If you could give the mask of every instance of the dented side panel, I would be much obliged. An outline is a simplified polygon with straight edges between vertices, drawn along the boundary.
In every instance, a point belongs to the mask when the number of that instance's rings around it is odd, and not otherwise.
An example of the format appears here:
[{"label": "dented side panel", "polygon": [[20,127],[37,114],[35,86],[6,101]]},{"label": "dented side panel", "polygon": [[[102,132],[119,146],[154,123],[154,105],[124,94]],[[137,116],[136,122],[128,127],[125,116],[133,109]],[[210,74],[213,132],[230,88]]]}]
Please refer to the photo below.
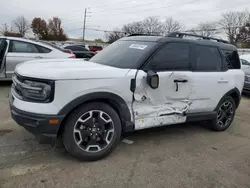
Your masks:
[{"label": "dented side panel", "polygon": [[176,90],[176,84],[174,83],[174,79],[182,79],[186,77],[186,74],[182,72],[183,75],[173,72],[162,72],[158,73],[159,77],[159,88],[155,89],[150,88],[146,82],[146,73],[140,70],[137,75],[136,82],[136,87],[134,95],[133,110],[134,114],[135,128],[137,130],[157,126],[173,124],[182,123],[186,121],[186,114],[192,102],[188,99],[191,92],[191,88],[186,85],[179,85],[177,92]]}]

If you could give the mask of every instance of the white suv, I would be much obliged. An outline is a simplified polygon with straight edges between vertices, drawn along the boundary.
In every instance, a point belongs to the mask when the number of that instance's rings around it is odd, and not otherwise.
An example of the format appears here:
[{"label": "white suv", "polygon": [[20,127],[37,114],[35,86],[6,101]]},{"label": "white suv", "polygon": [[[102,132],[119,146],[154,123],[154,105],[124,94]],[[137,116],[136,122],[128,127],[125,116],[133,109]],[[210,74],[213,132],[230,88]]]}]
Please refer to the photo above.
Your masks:
[{"label": "white suv", "polygon": [[[236,47],[223,40],[192,35],[192,39],[185,38],[191,34],[179,33],[172,33],[168,37],[146,36],[129,36],[121,39],[106,48],[87,62],[82,60],[38,60],[27,62],[16,67],[10,98],[11,113],[14,120],[33,134],[56,138],[62,135],[63,142],[67,150],[74,156],[83,160],[97,160],[106,156],[116,147],[119,142],[122,132],[132,131],[154,127],[194,121],[210,120],[211,128],[216,131],[223,131],[230,126],[234,118],[236,110],[239,104],[244,83],[244,73],[241,69]],[[201,40],[195,40],[194,36]]]}]

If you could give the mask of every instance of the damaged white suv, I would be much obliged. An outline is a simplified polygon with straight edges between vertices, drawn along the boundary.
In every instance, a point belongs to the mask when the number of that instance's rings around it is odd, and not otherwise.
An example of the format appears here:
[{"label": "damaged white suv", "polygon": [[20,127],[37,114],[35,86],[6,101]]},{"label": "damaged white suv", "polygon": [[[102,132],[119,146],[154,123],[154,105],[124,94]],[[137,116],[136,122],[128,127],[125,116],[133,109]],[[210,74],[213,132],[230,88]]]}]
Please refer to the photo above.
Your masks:
[{"label": "damaged white suv", "polygon": [[230,126],[234,118],[236,110],[239,104],[244,83],[244,73],[241,69],[236,47],[220,39],[210,38],[193,35],[188,39],[189,34],[181,33],[172,33],[168,37],[146,36],[129,36],[121,39],[110,45],[87,62],[82,60],[37,60],[24,63],[16,67],[13,83],[9,100],[13,119],[33,134],[56,138],[62,135],[63,142],[69,153],[82,160],[97,160],[108,155],[117,145],[123,132],[131,131],[166,125],[182,123],[192,121],[209,120],[212,129],[216,131],[223,131]]}]

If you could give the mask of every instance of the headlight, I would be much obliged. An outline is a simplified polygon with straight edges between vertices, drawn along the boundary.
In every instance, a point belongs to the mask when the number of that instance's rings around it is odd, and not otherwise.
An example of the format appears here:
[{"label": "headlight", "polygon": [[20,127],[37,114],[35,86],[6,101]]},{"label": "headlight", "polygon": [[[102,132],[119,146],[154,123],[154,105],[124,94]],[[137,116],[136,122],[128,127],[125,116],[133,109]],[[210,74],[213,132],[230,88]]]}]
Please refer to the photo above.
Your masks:
[{"label": "headlight", "polygon": [[33,102],[51,102],[53,99],[53,83],[55,82],[49,81],[44,82],[29,80],[22,80],[22,81],[15,76],[13,78],[13,87],[15,92],[15,96],[23,100]]},{"label": "headlight", "polygon": [[28,99],[40,101],[47,101],[51,95],[51,86],[45,83],[38,82],[25,80],[22,86],[21,92],[23,96],[23,97]]}]

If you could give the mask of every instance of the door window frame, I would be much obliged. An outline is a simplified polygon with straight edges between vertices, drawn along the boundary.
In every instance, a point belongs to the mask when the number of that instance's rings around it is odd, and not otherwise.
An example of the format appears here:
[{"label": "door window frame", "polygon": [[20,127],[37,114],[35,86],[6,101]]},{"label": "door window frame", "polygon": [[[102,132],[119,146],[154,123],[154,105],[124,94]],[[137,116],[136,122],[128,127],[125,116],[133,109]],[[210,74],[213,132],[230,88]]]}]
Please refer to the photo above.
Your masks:
[{"label": "door window frame", "polygon": [[[193,44],[191,45],[192,51],[191,49],[192,53],[192,58],[191,56],[192,60],[191,59],[192,67],[192,72],[224,72],[228,70],[227,68],[226,70],[226,63],[224,59],[223,55],[219,47],[211,45],[197,44]],[[208,47],[216,48],[220,56],[221,61],[221,65],[220,70],[196,70],[195,68],[197,63],[196,62],[196,48],[197,46],[201,46]]]},{"label": "door window frame", "polygon": [[145,69],[145,68],[150,62],[155,55],[166,46],[170,44],[177,44],[175,43],[188,44],[189,46],[189,56],[188,69],[186,70],[180,70],[172,69],[174,70],[169,69],[165,70],[153,70],[151,71],[159,72],[176,71],[192,71],[192,43],[188,42],[180,41],[167,41],[169,42],[165,42],[158,46],[154,52],[152,53],[151,54],[145,62],[141,67],[140,70],[142,70],[146,72],[149,70]]},{"label": "door window frame", "polygon": [[[9,44],[8,53],[22,53],[35,54],[39,53],[44,54],[47,54],[45,53],[40,52],[39,48],[36,47],[41,45],[39,45],[32,43],[24,41],[14,40],[10,39],[12,40],[9,40]],[[13,46],[13,42],[20,42],[33,45],[37,50],[39,52],[13,52],[13,48],[12,50]],[[51,53],[51,49],[49,49],[45,47],[41,46],[41,47],[45,48],[49,50],[50,50]]]}]

